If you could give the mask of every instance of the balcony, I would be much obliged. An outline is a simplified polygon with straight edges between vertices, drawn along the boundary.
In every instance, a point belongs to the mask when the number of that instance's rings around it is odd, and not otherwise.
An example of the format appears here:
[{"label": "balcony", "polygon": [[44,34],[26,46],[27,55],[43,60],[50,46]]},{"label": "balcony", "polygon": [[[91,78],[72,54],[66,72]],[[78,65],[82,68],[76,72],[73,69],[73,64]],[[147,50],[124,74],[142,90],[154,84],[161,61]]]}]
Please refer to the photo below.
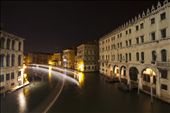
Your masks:
[{"label": "balcony", "polygon": [[161,67],[170,68],[170,62],[166,62],[158,61],[156,63],[157,66]]}]

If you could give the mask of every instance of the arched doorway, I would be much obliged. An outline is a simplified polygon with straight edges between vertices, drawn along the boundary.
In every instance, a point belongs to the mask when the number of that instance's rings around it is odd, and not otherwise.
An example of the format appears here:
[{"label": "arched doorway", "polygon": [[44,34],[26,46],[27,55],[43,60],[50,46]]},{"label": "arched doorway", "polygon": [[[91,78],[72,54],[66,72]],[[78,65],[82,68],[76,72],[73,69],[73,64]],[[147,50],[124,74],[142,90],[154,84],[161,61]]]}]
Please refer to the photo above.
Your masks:
[{"label": "arched doorway", "polygon": [[129,72],[130,80],[135,81],[137,81],[138,76],[138,72],[139,73],[137,68],[135,67],[131,67],[129,70]]},{"label": "arched doorway", "polygon": [[120,71],[120,75],[123,82],[127,83],[126,74],[126,67],[125,66],[121,66]]},{"label": "arched doorway", "polygon": [[152,83],[153,93],[154,94],[156,94],[156,74],[154,70],[150,68],[144,68],[146,69],[142,70],[142,80],[143,80],[142,84],[143,90],[147,91],[148,92],[152,91],[151,90],[151,85]]},{"label": "arched doorway", "polygon": [[133,88],[137,88],[138,86],[138,80],[137,82],[138,78],[138,74],[139,72],[137,68],[135,67],[131,67],[129,70],[129,76],[132,90]]},{"label": "arched doorway", "polygon": [[119,73],[119,67],[116,65],[114,65],[113,69],[113,73],[117,78],[120,74],[119,75],[120,71]]}]

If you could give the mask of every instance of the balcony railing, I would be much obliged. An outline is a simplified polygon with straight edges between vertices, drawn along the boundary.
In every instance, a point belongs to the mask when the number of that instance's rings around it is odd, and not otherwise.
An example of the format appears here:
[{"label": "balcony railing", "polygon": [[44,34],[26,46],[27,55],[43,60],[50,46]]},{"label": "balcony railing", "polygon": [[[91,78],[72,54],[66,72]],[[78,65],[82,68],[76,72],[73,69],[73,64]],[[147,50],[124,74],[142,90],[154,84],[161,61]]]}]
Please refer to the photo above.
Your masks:
[{"label": "balcony railing", "polygon": [[156,63],[157,66],[164,67],[170,67],[170,62],[166,62],[158,61]]}]

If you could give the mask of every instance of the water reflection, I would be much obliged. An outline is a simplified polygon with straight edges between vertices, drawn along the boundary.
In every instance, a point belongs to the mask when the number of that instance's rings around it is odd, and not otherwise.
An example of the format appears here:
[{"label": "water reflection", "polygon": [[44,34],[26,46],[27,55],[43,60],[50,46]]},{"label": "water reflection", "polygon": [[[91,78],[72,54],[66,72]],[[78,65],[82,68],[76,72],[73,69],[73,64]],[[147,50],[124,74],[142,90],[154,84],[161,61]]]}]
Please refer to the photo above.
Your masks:
[{"label": "water reflection", "polygon": [[24,91],[21,91],[18,96],[19,108],[19,113],[24,113],[26,110],[26,105],[27,107],[26,102],[26,98],[24,94],[24,92],[26,93],[27,95],[27,90],[26,92]]},{"label": "water reflection", "polygon": [[84,73],[80,72],[78,72],[78,76],[77,74],[78,78],[79,86],[82,87],[83,87],[85,79]]},{"label": "water reflection", "polygon": [[52,68],[53,67],[49,66],[48,75],[48,80],[50,84],[52,81],[52,76],[51,72]]}]

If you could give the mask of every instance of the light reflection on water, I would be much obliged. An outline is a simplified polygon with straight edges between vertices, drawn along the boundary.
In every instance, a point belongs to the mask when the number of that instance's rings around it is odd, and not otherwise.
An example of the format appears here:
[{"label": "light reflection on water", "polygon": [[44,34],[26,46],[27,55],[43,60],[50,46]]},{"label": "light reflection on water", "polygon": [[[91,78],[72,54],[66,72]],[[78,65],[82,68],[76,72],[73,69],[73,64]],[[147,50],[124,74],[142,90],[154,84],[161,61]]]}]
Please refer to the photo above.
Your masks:
[{"label": "light reflection on water", "polygon": [[82,87],[84,86],[85,77],[84,73],[80,72],[78,74],[78,78],[79,86]]},{"label": "light reflection on water", "polygon": [[29,90],[24,90],[20,92],[18,96],[19,110],[20,113],[24,113],[26,110],[26,106],[27,106],[25,94],[27,95],[28,91]]}]

